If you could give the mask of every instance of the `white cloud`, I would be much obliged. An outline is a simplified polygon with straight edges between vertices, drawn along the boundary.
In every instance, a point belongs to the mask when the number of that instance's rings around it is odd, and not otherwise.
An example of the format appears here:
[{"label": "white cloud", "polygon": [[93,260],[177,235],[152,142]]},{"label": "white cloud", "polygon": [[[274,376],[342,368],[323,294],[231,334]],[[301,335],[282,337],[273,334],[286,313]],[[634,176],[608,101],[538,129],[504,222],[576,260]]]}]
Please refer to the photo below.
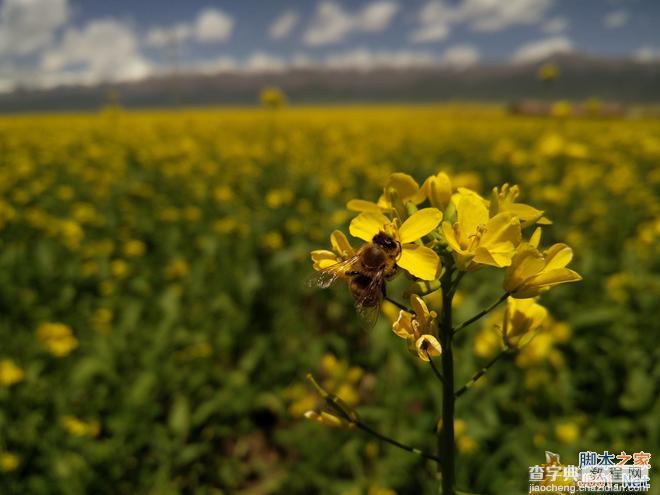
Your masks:
[{"label": "white cloud", "polygon": [[289,10],[282,14],[274,20],[269,29],[269,37],[276,40],[287,38],[291,33],[298,23],[300,18],[299,14],[295,11]]},{"label": "white cloud", "polygon": [[492,32],[499,31],[515,25],[530,25],[537,24],[543,20],[546,13],[552,6],[554,0],[463,0],[457,4],[450,4],[443,0],[431,0],[420,9],[417,16],[418,26],[411,34],[410,39],[413,43],[423,43],[442,40],[448,36],[453,25],[465,24],[475,31]]},{"label": "white cloud", "polygon": [[622,27],[628,23],[629,17],[628,13],[624,10],[617,10],[608,13],[603,20],[603,24],[606,28],[610,29],[614,29]]},{"label": "white cloud", "polygon": [[67,22],[70,12],[67,0],[5,0],[0,6],[0,54],[20,56],[33,53],[51,43],[55,32]]},{"label": "white cloud", "polygon": [[249,72],[276,72],[284,70],[287,66],[285,60],[279,57],[262,52],[255,52],[247,59],[243,67],[243,69]]},{"label": "white cloud", "polygon": [[303,43],[310,46],[321,46],[340,42],[353,32],[374,32],[386,29],[399,9],[399,5],[396,1],[382,0],[377,0],[367,5],[361,10],[357,12],[347,12],[339,4],[329,0],[323,0],[318,6],[313,19],[303,35]]},{"label": "white cloud", "polygon": [[493,0],[464,0],[463,4],[462,15],[470,24],[474,30],[492,32],[501,30],[516,25],[533,25],[543,20],[545,14],[552,5],[553,0],[509,0],[505,1]]},{"label": "white cloud", "polygon": [[447,49],[441,57],[441,63],[454,67],[461,68],[466,68],[476,64],[480,58],[480,53],[476,48],[470,45],[457,45]]},{"label": "white cloud", "polygon": [[420,9],[417,15],[419,26],[410,36],[410,40],[414,43],[423,43],[442,40],[448,36],[450,31],[450,24],[452,21],[452,11],[444,4],[438,1],[434,1],[428,3]]},{"label": "white cloud", "polygon": [[221,56],[214,59],[201,61],[192,65],[191,70],[192,72],[196,72],[204,74],[214,74],[222,72],[233,72],[239,69],[239,63],[233,57],[227,56]]},{"label": "white cloud", "polygon": [[399,5],[396,1],[378,0],[369,4],[361,11],[358,28],[365,31],[374,32],[382,31],[387,28],[399,9]]},{"label": "white cloud", "polygon": [[191,24],[180,23],[170,27],[160,27],[154,28],[148,31],[144,42],[149,46],[160,47],[164,47],[176,42],[181,42],[192,38],[193,32]]},{"label": "white cloud", "polygon": [[339,70],[353,70],[368,71],[380,68],[393,68],[397,69],[427,67],[439,64],[438,59],[431,54],[422,52],[401,50],[402,51],[372,51],[366,48],[358,48],[348,51],[331,54],[319,63],[320,68]]},{"label": "white cloud", "polygon": [[637,61],[643,63],[649,63],[657,61],[660,61],[660,47],[655,47],[648,45],[646,45],[639,48],[633,52],[633,58]]},{"label": "white cloud", "polygon": [[574,47],[570,39],[562,36],[559,36],[533,41],[520,46],[515,52],[511,61],[518,63],[524,63],[540,61],[552,55],[562,53],[569,53],[573,51]]},{"label": "white cloud", "polygon": [[91,21],[81,29],[68,28],[61,41],[53,47],[46,50],[41,56],[39,77],[36,82],[39,86],[47,87],[63,84],[93,84],[103,81],[121,81],[142,79],[151,73],[152,66],[140,53],[138,39],[130,25],[112,19]]},{"label": "white cloud", "polygon": [[219,9],[208,8],[199,13],[195,27],[195,39],[202,43],[209,43],[223,41],[227,40],[231,35],[234,24],[233,18]]},{"label": "white cloud", "polygon": [[193,40],[200,43],[213,43],[226,41],[231,36],[235,22],[233,18],[221,10],[212,8],[208,8],[201,11],[197,16],[194,21],[179,23],[175,25],[167,27],[159,26],[148,31],[145,37],[145,43],[150,46],[159,47],[163,47],[176,42],[184,42]]},{"label": "white cloud", "polygon": [[549,19],[542,24],[541,29],[544,33],[555,34],[560,33],[566,30],[569,26],[569,22],[566,18],[562,17],[556,17]]}]

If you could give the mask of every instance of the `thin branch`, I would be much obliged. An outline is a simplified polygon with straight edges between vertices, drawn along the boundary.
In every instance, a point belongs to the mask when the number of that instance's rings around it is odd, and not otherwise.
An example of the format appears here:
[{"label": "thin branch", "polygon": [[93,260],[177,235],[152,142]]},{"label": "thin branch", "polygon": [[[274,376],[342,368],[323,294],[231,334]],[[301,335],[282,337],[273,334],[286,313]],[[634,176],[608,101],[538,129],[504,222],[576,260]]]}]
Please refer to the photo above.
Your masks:
[{"label": "thin branch", "polygon": [[402,304],[392,299],[388,296],[387,296],[383,299],[393,304],[399,308],[400,309],[409,313],[413,313],[413,311],[409,308]]},{"label": "thin branch", "polygon": [[455,397],[457,398],[464,394],[468,390],[497,362],[500,358],[507,354],[511,352],[508,348],[498,354],[489,362],[482,368],[474,374],[472,378],[455,393]]},{"label": "thin branch", "polygon": [[384,442],[388,443],[401,449],[420,456],[424,458],[432,460],[438,463],[441,462],[440,458],[435,455],[422,451],[418,449],[402,443],[396,440],[386,436],[372,429],[372,428],[360,421],[352,423],[358,428]]},{"label": "thin branch", "polygon": [[360,420],[356,412],[351,409],[349,411],[346,405],[336,396],[327,392],[319,386],[310,374],[308,378],[325,400],[327,405],[336,413],[347,422],[377,438],[380,440],[406,451],[434,461],[440,464],[440,458],[434,455],[408,445],[402,443],[378,432],[367,425]]},{"label": "thin branch", "polygon": [[510,294],[509,292],[505,292],[500,298],[487,308],[481,311],[471,318],[460,324],[452,330],[454,335],[463,329],[481,318],[493,310],[508,298]]},{"label": "thin branch", "polygon": [[426,353],[428,360],[429,363],[433,371],[436,376],[443,384],[444,386],[445,382],[444,377],[435,365],[427,349]]}]

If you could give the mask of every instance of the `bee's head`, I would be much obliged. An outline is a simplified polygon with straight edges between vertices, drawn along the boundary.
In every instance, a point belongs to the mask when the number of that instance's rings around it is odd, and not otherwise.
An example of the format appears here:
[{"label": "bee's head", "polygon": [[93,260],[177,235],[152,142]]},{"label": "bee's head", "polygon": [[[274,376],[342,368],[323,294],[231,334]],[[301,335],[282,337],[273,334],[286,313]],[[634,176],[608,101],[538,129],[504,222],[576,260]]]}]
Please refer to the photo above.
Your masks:
[{"label": "bee's head", "polygon": [[398,241],[393,238],[389,235],[383,232],[380,232],[373,237],[372,242],[388,252],[395,252],[400,249],[400,245]]}]

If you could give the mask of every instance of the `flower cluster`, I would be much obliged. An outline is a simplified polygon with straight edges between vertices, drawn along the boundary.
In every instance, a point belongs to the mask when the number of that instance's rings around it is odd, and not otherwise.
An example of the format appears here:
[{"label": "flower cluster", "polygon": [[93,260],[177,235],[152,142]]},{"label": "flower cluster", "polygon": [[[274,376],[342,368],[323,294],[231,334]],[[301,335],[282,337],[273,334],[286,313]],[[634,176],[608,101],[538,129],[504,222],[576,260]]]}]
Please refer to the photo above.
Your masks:
[{"label": "flower cluster", "polygon": [[[454,186],[448,173],[441,171],[425,179],[421,186],[409,174],[393,173],[387,181],[382,193],[376,202],[359,199],[349,201],[346,208],[357,213],[348,226],[351,236],[363,242],[361,246],[353,246],[346,235],[337,229],[331,236],[331,250],[314,250],[311,254],[314,269],[321,272],[333,270],[334,266],[343,266],[336,276],[354,286],[356,277],[364,276],[369,281],[376,279],[378,270],[388,268],[388,253],[374,259],[363,258],[364,253],[388,249],[379,244],[381,238],[390,239],[399,247],[391,251],[390,262],[407,274],[412,281],[438,281],[449,271],[472,272],[488,267],[504,269],[504,300],[510,296],[502,328],[505,348],[517,348],[540,327],[547,312],[532,299],[558,284],[581,280],[580,275],[566,267],[572,258],[572,249],[565,244],[555,244],[544,249],[540,248],[541,227],[552,223],[540,209],[518,201],[520,190],[517,185],[504,184],[494,188],[487,199],[468,187]],[[410,348],[422,361],[441,354],[442,349],[437,337],[437,313],[429,310],[420,294],[411,294],[410,309],[402,309],[393,325],[394,333],[407,341]],[[382,286],[370,285],[386,294],[385,282]],[[535,226],[528,238],[524,230]]]}]

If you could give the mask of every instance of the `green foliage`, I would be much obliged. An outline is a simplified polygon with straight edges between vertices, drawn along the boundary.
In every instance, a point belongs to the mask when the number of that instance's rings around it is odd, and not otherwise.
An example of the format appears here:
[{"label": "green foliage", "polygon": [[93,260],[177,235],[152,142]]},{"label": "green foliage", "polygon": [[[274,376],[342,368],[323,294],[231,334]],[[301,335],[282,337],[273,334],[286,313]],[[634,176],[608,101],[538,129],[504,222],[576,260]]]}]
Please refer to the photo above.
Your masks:
[{"label": "green foliage", "polygon": [[[585,280],[552,291],[543,299],[556,320],[569,324],[571,337],[529,366],[510,359],[497,364],[480,383],[458,401],[457,416],[465,423],[459,436],[458,485],[485,493],[525,493],[528,466],[543,463],[545,449],[559,452],[567,463],[576,461],[579,450],[659,452],[660,428],[658,332],[660,205],[660,125],[657,121],[551,120],[509,117],[495,109],[470,107],[303,109],[105,114],[100,116],[16,117],[0,119],[0,355],[25,372],[20,381],[0,385],[0,488],[2,494],[264,494],[271,493],[376,494],[387,488],[403,493],[436,493],[435,466],[352,431],[332,430],[302,420],[292,406],[307,396],[294,390],[309,370],[324,373],[321,361],[328,353],[364,371],[357,388],[360,417],[382,432],[429,451],[435,448],[434,428],[440,409],[441,390],[427,367],[410,356],[384,316],[373,331],[363,332],[347,291],[320,292],[306,288],[309,249],[326,247],[329,232],[350,220],[343,210],[348,199],[374,197],[394,169],[422,178],[441,169],[484,192],[505,181],[520,184],[526,202],[542,208],[555,223],[544,230],[545,243],[566,239],[576,252],[574,267]],[[455,319],[465,320],[501,294],[500,276],[485,270],[465,285]],[[36,336],[44,321],[68,325],[79,345],[59,358]],[[472,350],[477,328],[468,328],[458,336],[456,358],[458,386],[485,362]],[[1,460],[9,453],[19,459],[15,468]],[[131,241],[141,241],[145,251],[130,247]]]}]

